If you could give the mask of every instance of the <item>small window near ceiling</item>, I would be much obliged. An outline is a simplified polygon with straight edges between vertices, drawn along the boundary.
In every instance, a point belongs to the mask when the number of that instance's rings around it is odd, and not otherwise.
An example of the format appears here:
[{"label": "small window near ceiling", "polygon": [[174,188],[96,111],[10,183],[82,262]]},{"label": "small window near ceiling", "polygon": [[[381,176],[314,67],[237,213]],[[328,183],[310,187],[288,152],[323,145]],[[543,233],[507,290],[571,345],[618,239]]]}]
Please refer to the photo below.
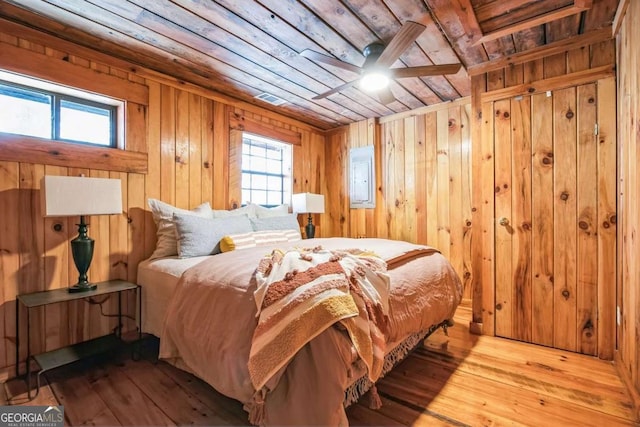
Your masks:
[{"label": "small window near ceiling", "polygon": [[242,148],[242,203],[249,202],[266,206],[276,206],[289,202],[291,195],[291,162],[292,155],[291,145],[286,143],[244,132]]},{"label": "small window near ceiling", "polygon": [[[73,142],[109,147],[116,147],[116,139],[117,106],[50,90],[54,85],[32,80],[40,87],[34,87],[23,84],[29,82],[28,78],[20,77],[21,84],[14,81],[0,80],[0,132],[10,133],[53,140]],[[87,94],[87,98],[96,98],[95,94]],[[81,92],[73,90],[74,94]]]}]

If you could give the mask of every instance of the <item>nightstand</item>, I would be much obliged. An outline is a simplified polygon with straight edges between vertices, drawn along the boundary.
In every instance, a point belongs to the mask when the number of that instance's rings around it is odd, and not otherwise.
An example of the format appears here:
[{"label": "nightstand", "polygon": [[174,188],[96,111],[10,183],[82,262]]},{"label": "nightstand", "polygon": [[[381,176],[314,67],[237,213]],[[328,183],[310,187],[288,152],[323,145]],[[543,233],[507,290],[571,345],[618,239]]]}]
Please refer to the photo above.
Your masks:
[{"label": "nightstand", "polygon": [[[19,367],[20,345],[19,333],[20,323],[19,305],[22,304],[26,308],[27,318],[27,341],[26,378],[28,390],[28,398],[31,399],[31,360],[35,361],[40,368],[37,377],[37,387],[34,399],[38,395],[40,387],[40,376],[46,371],[101,353],[118,348],[122,345],[121,335],[122,319],[122,300],[121,295],[123,291],[136,290],[138,313],[136,317],[138,329],[138,340],[142,339],[141,322],[141,286],[136,284],[122,280],[112,280],[98,283],[95,290],[77,293],[70,293],[64,288],[18,295],[16,299],[16,376],[20,376]],[[58,303],[94,297],[114,293],[118,293],[118,326],[114,333],[54,350],[31,356],[30,334],[31,330],[30,319],[30,312],[32,308]]]}]

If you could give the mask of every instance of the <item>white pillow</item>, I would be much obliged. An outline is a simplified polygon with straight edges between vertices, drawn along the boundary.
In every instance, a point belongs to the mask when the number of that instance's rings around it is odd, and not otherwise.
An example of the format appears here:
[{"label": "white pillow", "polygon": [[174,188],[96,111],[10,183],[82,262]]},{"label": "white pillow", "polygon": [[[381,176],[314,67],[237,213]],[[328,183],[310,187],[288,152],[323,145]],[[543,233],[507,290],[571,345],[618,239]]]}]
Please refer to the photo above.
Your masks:
[{"label": "white pillow", "polygon": [[151,210],[154,221],[157,227],[157,239],[156,248],[150,258],[152,259],[157,258],[178,255],[176,235],[176,228],[173,219],[173,213],[179,213],[198,216],[202,217],[211,218],[212,212],[209,202],[204,203],[191,210],[181,209],[159,200],[149,198],[148,205]]},{"label": "white pillow", "polygon": [[255,205],[251,204],[247,204],[247,205],[240,208],[235,209],[231,210],[212,210],[212,218],[224,218],[234,216],[240,216],[245,215],[251,218],[256,218]]},{"label": "white pillow", "polygon": [[265,218],[274,217],[285,216],[289,214],[289,205],[285,204],[278,206],[270,208],[264,207],[260,205],[255,204],[254,207],[257,218]]}]

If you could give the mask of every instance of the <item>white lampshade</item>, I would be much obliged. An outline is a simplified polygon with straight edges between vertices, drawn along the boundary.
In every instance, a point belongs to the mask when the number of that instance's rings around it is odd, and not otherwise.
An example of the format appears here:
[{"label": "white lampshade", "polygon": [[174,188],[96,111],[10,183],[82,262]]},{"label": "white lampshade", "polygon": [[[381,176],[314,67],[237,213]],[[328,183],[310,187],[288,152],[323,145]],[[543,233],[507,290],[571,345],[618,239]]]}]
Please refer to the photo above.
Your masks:
[{"label": "white lampshade", "polygon": [[324,213],[324,196],[319,194],[307,193],[292,194],[292,211],[295,213]]},{"label": "white lampshade", "polygon": [[42,206],[45,217],[72,216],[118,214],[122,213],[121,179],[79,177],[63,176],[43,176],[41,183]]}]

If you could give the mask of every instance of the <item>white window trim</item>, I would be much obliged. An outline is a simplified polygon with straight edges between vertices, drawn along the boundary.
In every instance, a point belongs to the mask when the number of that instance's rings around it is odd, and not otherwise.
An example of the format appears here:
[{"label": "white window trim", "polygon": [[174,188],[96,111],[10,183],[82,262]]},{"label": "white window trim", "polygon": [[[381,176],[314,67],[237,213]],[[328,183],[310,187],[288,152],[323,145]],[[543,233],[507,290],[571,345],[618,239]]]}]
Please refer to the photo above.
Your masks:
[{"label": "white window trim", "polygon": [[[281,145],[286,147],[289,152],[289,156],[284,156],[283,161],[284,178],[283,187],[283,203],[287,204],[291,204],[292,187],[293,163],[293,148],[291,144],[287,142],[249,132],[243,131],[242,134],[242,142],[245,137],[249,139],[267,144]],[[250,202],[247,200],[242,200],[243,203]],[[244,143],[244,142],[243,141],[241,147]]]}]

